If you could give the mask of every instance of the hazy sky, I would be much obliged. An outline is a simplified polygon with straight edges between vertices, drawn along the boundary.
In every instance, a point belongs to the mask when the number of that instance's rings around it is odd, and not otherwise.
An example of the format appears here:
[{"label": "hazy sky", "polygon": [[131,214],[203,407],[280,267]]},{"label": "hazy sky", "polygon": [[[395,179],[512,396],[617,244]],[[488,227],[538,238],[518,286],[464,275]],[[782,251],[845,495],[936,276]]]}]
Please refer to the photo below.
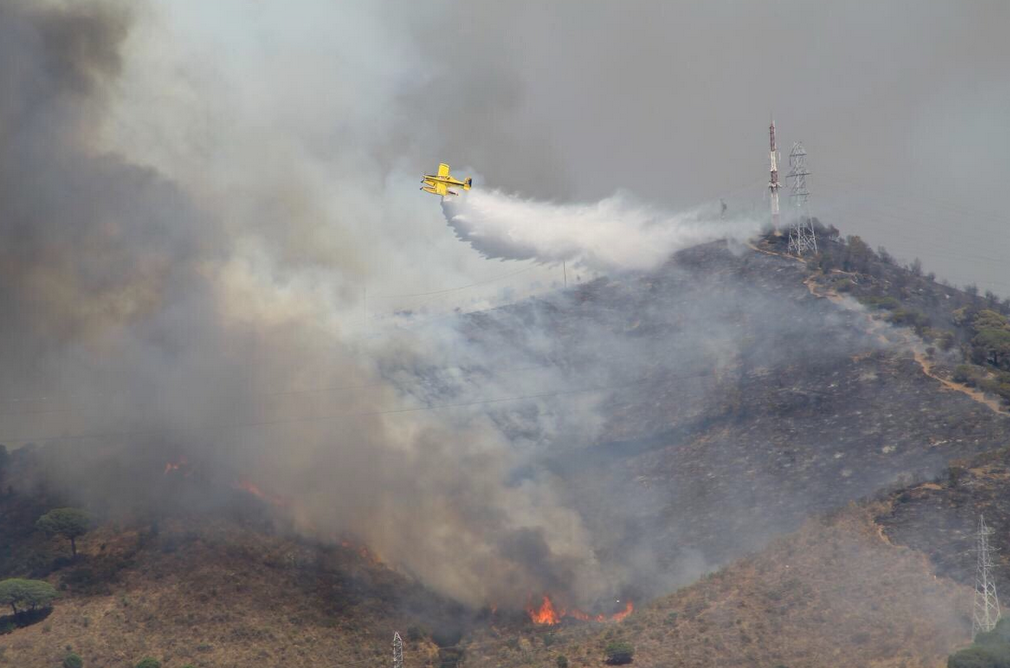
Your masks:
[{"label": "hazy sky", "polygon": [[[783,175],[791,142],[802,139],[809,153],[812,213],[907,260],[920,255],[928,268],[959,283],[975,280],[1010,293],[1010,279],[1001,272],[1001,250],[1010,249],[1001,232],[1007,221],[1001,187],[1009,178],[1010,50],[1005,35],[1010,9],[1006,2],[702,2],[445,2],[293,3],[225,1],[154,2],[133,31],[125,96],[137,100],[145,83],[161,114],[182,110],[212,160],[227,161],[214,143],[240,126],[266,144],[298,144],[302,167],[316,162],[336,180],[350,161],[382,184],[373,196],[404,203],[389,215],[437,240],[451,239],[429,200],[390,190],[395,175],[415,176],[444,160],[459,170],[475,170],[485,185],[557,202],[598,200],[623,187],[657,206],[677,209],[725,196],[732,206],[760,200],[767,175],[767,124],[773,113],[778,124]],[[142,116],[145,151],[157,132],[156,113]],[[502,272],[462,262],[459,270],[482,277]],[[162,125],[179,128],[178,113]],[[180,153],[176,137],[163,140]]]}]

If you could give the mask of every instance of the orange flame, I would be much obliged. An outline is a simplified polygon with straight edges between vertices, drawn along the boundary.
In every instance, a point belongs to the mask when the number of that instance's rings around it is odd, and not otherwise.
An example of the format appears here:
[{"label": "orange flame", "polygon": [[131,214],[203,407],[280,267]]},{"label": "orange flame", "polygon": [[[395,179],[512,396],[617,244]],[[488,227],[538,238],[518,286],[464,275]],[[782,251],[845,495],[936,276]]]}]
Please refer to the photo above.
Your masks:
[{"label": "orange flame", "polygon": [[559,615],[548,596],[544,594],[542,605],[538,608],[529,607],[527,611],[531,619],[535,624],[548,625],[553,625],[558,624],[565,611],[563,611]]},{"label": "orange flame", "polygon": [[547,595],[543,596],[543,602],[538,609],[531,605],[526,609],[533,623],[540,625],[554,625],[560,622],[562,618],[569,617],[581,621],[603,623],[608,621],[619,622],[623,620],[633,612],[634,608],[633,602],[628,601],[624,609],[609,616],[603,614],[591,615],[581,610],[575,608],[568,610],[555,606]]},{"label": "orange flame", "polygon": [[189,464],[185,456],[183,456],[176,462],[169,462],[165,464],[164,475],[167,475],[172,472],[180,471],[184,471],[186,476],[190,475],[193,471],[189,468]]},{"label": "orange flame", "polygon": [[601,614],[597,615],[594,617],[578,609],[574,609],[566,614],[568,616],[581,621],[591,621],[602,622],[606,621],[606,617]]},{"label": "orange flame", "polygon": [[611,620],[618,622],[622,621],[634,611],[634,606],[632,601],[628,601],[625,607],[622,611],[616,613],[611,616]]}]

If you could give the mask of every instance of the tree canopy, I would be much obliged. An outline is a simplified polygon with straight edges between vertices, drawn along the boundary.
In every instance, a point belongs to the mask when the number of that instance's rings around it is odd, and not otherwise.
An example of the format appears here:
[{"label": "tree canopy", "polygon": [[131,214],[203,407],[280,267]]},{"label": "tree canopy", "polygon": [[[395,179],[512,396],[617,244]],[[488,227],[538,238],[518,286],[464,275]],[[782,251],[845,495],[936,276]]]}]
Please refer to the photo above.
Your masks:
[{"label": "tree canopy", "polygon": [[50,535],[59,535],[71,540],[72,555],[76,556],[76,538],[84,534],[90,529],[91,517],[86,511],[76,508],[59,508],[50,511],[41,516],[36,523],[36,527]]},{"label": "tree canopy", "polygon": [[56,589],[46,581],[14,578],[0,581],[0,604],[10,606],[15,615],[22,611],[48,607],[58,596]]},{"label": "tree canopy", "polygon": [[978,362],[987,362],[996,367],[1004,367],[1010,360],[1010,325],[1004,316],[991,310],[980,310],[973,321],[972,326],[976,334],[972,341],[974,356]]}]

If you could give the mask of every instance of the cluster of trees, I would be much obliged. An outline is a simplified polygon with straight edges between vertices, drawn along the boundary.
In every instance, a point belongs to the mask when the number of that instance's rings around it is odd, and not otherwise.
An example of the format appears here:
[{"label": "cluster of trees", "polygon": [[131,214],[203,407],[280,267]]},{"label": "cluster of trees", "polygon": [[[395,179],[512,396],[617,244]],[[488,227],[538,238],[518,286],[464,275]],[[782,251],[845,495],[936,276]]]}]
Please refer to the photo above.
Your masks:
[{"label": "cluster of trees", "polygon": [[[1010,299],[1001,301],[991,290],[981,295],[976,285],[969,285],[964,288],[967,298],[958,297],[961,307],[953,311],[951,324],[957,329],[934,329],[929,316],[903,302],[909,293],[905,288],[911,283],[921,286],[936,279],[933,274],[924,274],[921,262],[917,259],[905,267],[905,271],[894,271],[899,264],[884,248],[874,250],[858,236],[849,236],[841,243],[825,244],[817,258],[821,270],[839,269],[883,278],[894,294],[862,295],[859,301],[872,308],[889,311],[887,320],[897,325],[910,327],[935,346],[946,352],[962,341],[965,363],[955,371],[955,380],[997,395],[1010,404],[1010,318]],[[936,303],[938,292],[926,290],[924,298],[927,303]]]},{"label": "cluster of trees", "polygon": [[1005,316],[993,310],[983,309],[976,314],[971,323],[971,330],[974,335],[972,339],[972,361],[978,364],[984,363],[1005,371],[1010,370],[1010,324]]},{"label": "cluster of trees", "polygon": [[[58,595],[56,589],[47,581],[18,578],[11,578],[0,581],[0,605],[9,607],[13,613],[13,625],[23,625],[31,623],[41,618],[37,613],[49,610]],[[91,524],[91,517],[84,510],[73,508],[57,508],[46,513],[37,520],[36,525],[38,529],[52,536],[60,536],[70,540],[72,555],[76,558],[76,539],[88,531]]]},{"label": "cluster of trees", "polygon": [[952,378],[956,381],[1002,397],[1005,402],[1010,403],[1010,324],[1005,316],[993,310],[983,309],[974,314],[963,308],[954,312],[955,324],[968,328],[972,336],[968,353],[972,364],[963,364],[956,367]]}]

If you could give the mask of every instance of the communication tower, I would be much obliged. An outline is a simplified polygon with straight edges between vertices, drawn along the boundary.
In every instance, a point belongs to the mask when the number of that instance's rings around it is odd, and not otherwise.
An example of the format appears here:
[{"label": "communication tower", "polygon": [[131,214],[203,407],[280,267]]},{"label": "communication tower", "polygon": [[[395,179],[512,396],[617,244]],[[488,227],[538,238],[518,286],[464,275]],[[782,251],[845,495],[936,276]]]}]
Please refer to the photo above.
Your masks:
[{"label": "communication tower", "polygon": [[769,128],[770,138],[770,179],[769,184],[771,215],[773,228],[777,233],[779,226],[779,202],[778,191],[780,186],[778,179],[776,141],[774,120],[772,120]]}]

